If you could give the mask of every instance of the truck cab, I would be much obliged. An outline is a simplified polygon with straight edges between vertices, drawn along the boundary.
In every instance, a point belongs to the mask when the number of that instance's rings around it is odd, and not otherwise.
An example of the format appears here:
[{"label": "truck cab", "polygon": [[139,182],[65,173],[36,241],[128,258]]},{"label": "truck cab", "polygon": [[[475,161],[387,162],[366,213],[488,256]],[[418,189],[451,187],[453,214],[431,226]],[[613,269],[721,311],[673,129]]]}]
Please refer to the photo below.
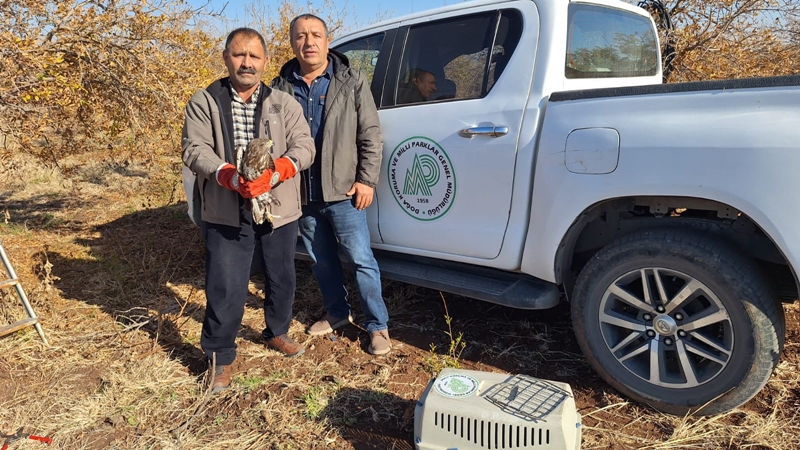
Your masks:
[{"label": "truck cab", "polygon": [[[547,98],[553,91],[661,83],[661,67],[655,25],[645,10],[617,1],[568,2],[519,0],[515,1],[481,1],[455,5],[383,23],[337,39],[331,47],[349,58],[351,64],[367,75],[380,114],[384,141],[384,168],[377,192],[377,202],[368,212],[374,248],[511,271],[520,268],[522,244],[528,231],[535,151]],[[435,80],[435,90],[426,97],[407,95],[417,89],[415,71]]]}]

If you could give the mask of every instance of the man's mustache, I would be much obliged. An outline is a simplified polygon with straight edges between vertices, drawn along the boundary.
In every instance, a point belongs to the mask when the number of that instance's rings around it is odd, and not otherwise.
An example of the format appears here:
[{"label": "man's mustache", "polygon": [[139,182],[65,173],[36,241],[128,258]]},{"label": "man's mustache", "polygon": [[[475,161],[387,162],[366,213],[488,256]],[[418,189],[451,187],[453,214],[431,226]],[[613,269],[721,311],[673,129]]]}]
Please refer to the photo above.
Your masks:
[{"label": "man's mustache", "polygon": [[237,74],[256,74],[256,70],[252,68],[240,68],[237,72]]}]

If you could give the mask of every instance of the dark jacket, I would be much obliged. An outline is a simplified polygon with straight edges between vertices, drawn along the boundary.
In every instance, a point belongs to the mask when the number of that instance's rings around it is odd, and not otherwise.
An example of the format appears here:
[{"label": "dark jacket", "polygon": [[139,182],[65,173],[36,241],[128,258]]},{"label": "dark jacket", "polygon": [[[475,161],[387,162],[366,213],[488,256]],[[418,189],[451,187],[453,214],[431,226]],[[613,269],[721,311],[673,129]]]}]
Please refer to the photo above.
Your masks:
[{"label": "dark jacket", "polygon": [[[364,75],[349,66],[349,62],[346,56],[332,50],[328,53],[333,61],[334,74],[327,92],[323,118],[324,119],[322,145],[316,156],[321,162],[323,199],[328,202],[350,199],[346,194],[356,181],[375,188],[378,182],[381,165],[383,141],[376,107],[369,84]],[[271,86],[294,96],[294,88],[291,78],[294,71],[299,71],[299,64],[296,58],[286,63],[280,70],[280,75],[272,81]]]},{"label": "dark jacket", "polygon": [[[226,162],[236,166],[229,78],[224,78],[195,93],[185,108],[186,116],[182,136],[182,160],[191,173],[184,171],[184,183],[191,206],[190,215],[195,223],[199,223],[199,218],[206,222],[239,227],[239,194],[219,185],[215,177],[217,169]],[[255,116],[257,125],[256,137],[266,137],[267,120],[272,135],[274,159],[284,155],[290,156],[295,160],[299,170],[304,170],[312,164],[315,154],[314,142],[300,106],[293,97],[262,84]],[[277,186],[271,191],[281,204],[272,206],[272,215],[281,216],[273,221],[273,226],[277,228],[299,218],[301,214],[300,177],[296,176]],[[196,177],[197,184],[191,178],[192,173]]]}]

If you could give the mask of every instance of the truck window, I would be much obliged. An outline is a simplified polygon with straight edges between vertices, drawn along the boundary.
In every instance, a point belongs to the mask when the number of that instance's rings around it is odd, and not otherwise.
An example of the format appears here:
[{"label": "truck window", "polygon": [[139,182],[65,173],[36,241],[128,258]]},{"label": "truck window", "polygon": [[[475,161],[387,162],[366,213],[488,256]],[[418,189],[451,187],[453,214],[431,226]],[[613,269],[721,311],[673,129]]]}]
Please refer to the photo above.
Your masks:
[{"label": "truck window", "polygon": [[519,41],[522,31],[522,21],[520,13],[514,9],[489,12],[417,25],[410,27],[403,51],[398,74],[390,74],[390,80],[396,75],[395,104],[399,105],[426,102],[481,98],[487,95],[500,77]]},{"label": "truck window", "polygon": [[351,67],[363,73],[366,77],[369,83],[371,84],[384,38],[384,34],[382,33],[349,42],[336,48],[337,51],[345,55],[348,59]]},{"label": "truck window", "polygon": [[597,78],[651,76],[656,74],[658,69],[657,39],[653,25],[648,18],[625,11],[606,7],[578,4],[570,4],[569,12],[565,74],[566,78]]}]

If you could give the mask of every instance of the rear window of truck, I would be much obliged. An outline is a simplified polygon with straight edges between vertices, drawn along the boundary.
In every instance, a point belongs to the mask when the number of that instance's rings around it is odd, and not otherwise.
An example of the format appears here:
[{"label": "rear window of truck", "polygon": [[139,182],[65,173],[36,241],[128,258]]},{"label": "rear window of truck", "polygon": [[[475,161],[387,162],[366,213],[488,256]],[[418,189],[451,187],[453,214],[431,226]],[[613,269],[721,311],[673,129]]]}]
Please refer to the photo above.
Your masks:
[{"label": "rear window of truck", "polygon": [[568,79],[652,76],[656,74],[658,69],[658,42],[652,22],[646,17],[622,10],[592,5],[572,4],[569,8],[569,13],[565,75]]}]

